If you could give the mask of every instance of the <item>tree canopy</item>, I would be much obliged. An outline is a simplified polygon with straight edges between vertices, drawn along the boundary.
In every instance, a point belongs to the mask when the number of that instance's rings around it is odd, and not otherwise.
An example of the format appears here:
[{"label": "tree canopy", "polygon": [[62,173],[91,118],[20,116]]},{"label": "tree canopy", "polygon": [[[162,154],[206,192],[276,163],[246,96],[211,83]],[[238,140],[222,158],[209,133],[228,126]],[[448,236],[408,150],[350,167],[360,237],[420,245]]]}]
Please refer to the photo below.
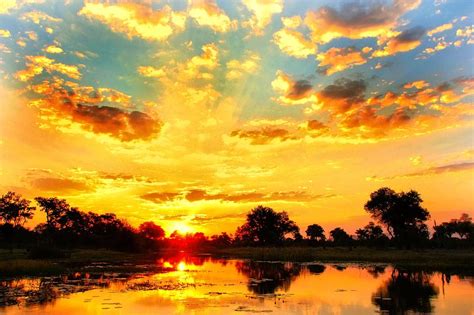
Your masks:
[{"label": "tree canopy", "polygon": [[294,238],[299,236],[299,229],[295,222],[289,219],[287,212],[276,212],[271,208],[262,206],[258,206],[250,211],[247,215],[245,224],[239,227],[236,232],[236,239],[245,243],[253,243],[261,245],[271,245],[281,243],[287,234],[292,234]]},{"label": "tree canopy", "polygon": [[14,192],[9,191],[4,195],[0,199],[0,220],[7,224],[11,224],[15,226],[24,224],[28,220],[32,218],[35,207],[30,206],[30,201],[25,199],[20,195]]},{"label": "tree canopy", "polygon": [[429,211],[421,206],[422,200],[418,192],[411,190],[407,192],[403,192],[397,193],[389,188],[385,187],[373,192],[370,196],[370,200],[366,203],[364,208],[373,218],[386,227],[387,231],[394,239],[403,244],[409,244],[410,242],[425,238],[428,236],[427,226],[424,222],[430,217]]}]

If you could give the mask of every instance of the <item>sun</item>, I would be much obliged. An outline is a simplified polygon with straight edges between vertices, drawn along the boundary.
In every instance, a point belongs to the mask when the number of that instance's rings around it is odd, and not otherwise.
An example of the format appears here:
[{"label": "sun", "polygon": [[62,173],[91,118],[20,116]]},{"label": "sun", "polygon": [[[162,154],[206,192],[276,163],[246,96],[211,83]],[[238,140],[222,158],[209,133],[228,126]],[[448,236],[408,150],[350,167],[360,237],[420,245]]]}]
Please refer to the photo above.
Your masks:
[{"label": "sun", "polygon": [[177,231],[181,234],[183,235],[189,233],[193,233],[194,231],[194,229],[190,226],[183,222],[175,222],[175,223],[171,225],[171,227],[170,232]]}]

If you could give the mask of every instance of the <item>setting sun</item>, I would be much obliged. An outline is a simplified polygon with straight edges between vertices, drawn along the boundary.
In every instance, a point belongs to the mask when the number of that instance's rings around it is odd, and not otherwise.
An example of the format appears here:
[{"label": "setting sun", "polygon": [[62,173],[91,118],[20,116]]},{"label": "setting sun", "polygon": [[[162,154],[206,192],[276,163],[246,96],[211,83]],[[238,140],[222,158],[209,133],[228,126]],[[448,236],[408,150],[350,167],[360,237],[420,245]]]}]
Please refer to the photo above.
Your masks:
[{"label": "setting sun", "polygon": [[175,231],[182,235],[186,235],[188,233],[193,233],[196,231],[192,227],[183,222],[176,222],[172,224],[169,229],[170,233],[172,233]]}]

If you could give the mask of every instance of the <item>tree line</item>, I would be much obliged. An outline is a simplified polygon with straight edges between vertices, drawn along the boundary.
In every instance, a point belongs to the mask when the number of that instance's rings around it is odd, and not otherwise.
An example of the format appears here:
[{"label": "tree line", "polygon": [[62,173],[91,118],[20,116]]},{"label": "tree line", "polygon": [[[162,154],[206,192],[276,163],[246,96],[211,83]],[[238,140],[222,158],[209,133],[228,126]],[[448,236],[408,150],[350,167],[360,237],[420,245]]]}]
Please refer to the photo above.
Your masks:
[{"label": "tree line", "polygon": [[[65,199],[38,197],[34,199],[38,207],[33,206],[31,201],[14,192],[8,192],[0,198],[0,246],[6,248],[20,247],[33,249],[42,248],[38,255],[52,248],[74,248],[79,247],[102,248],[126,251],[154,251],[164,247],[175,248],[189,248],[243,246],[276,246],[280,245],[327,246],[363,246],[408,248],[413,247],[460,247],[473,244],[474,226],[472,218],[465,214],[460,217],[433,227],[434,232],[431,236],[426,223],[430,216],[429,211],[422,207],[422,200],[418,192],[412,190],[398,193],[389,188],[383,187],[372,193],[364,208],[373,220],[363,227],[357,229],[354,235],[349,235],[344,229],[337,227],[330,231],[327,238],[323,227],[315,223],[308,226],[302,235],[300,229],[285,211],[278,212],[269,207],[258,206],[247,213],[244,225],[239,226],[234,235],[223,233],[209,237],[200,232],[182,235],[176,230],[166,238],[164,230],[154,222],[148,221],[135,228],[112,213],[99,214],[92,212],[85,212],[69,205]],[[46,221],[31,229],[25,227],[26,222],[32,219],[37,208],[46,214]]]}]

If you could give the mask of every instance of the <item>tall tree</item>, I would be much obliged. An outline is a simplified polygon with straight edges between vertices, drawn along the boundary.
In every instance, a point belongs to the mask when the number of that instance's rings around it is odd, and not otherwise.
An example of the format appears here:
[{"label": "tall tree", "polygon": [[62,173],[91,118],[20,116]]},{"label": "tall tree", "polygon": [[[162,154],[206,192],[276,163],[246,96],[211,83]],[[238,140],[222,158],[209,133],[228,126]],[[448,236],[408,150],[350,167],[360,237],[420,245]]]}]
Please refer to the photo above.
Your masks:
[{"label": "tall tree", "polygon": [[403,192],[397,193],[390,188],[384,187],[374,192],[370,195],[370,199],[365,205],[365,210],[370,213],[373,218],[385,226],[390,235],[401,244],[409,245],[411,243],[428,237],[427,225],[424,223],[430,216],[428,211],[421,206],[422,200],[418,192],[412,190],[407,192]]},{"label": "tall tree", "polygon": [[338,244],[343,245],[350,243],[352,240],[351,236],[344,230],[342,228],[336,227],[336,228],[330,231],[331,238],[333,239],[334,243]]},{"label": "tall tree", "polygon": [[153,222],[151,221],[147,221],[149,222],[143,222],[139,227],[139,233],[145,237],[145,238],[153,240],[157,240],[162,239],[165,235],[165,233],[161,226],[157,225]]},{"label": "tall tree", "polygon": [[306,230],[306,234],[309,239],[313,241],[324,241],[326,238],[324,234],[324,230],[320,225],[316,224],[311,224],[313,225],[309,225]]},{"label": "tall tree", "polygon": [[14,192],[9,191],[4,195],[0,199],[0,218],[3,222],[7,224],[11,224],[15,226],[22,225],[28,220],[32,218],[35,207],[30,206],[30,201],[26,199],[22,198],[22,196]]},{"label": "tall tree", "polygon": [[248,243],[252,243],[262,245],[274,245],[282,242],[287,234],[291,234],[295,237],[297,237],[299,233],[299,229],[295,222],[289,219],[287,212],[276,212],[271,208],[262,206],[258,206],[250,211],[247,215],[246,223],[237,229],[236,235],[236,239]]}]

